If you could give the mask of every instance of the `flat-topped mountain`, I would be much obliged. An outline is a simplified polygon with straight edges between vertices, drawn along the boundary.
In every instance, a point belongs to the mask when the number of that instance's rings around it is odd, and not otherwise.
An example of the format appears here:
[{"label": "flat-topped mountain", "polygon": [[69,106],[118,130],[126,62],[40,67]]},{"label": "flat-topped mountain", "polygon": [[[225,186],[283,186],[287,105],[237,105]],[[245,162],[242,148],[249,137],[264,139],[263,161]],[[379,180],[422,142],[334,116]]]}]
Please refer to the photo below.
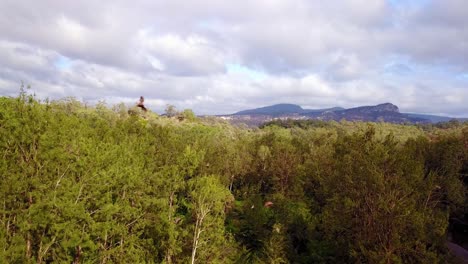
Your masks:
[{"label": "flat-topped mountain", "polygon": [[351,121],[365,121],[378,122],[380,121],[396,123],[415,122],[424,122],[424,119],[410,117],[405,114],[400,113],[398,107],[390,103],[386,103],[373,106],[364,106],[353,108],[329,112],[321,113],[314,116],[316,119],[325,120],[333,120],[338,121],[343,119]]},{"label": "flat-topped mountain", "polygon": [[303,109],[301,106],[293,104],[278,104],[269,106],[253,109],[241,111],[232,115],[264,115],[279,116],[287,114],[302,114],[322,112],[344,110],[344,108],[338,107],[329,108],[325,109]]},{"label": "flat-topped mountain", "polygon": [[[222,118],[230,120],[235,123],[245,123],[251,125],[258,125],[275,119],[318,120],[330,121],[333,120],[338,121],[342,120],[355,121],[378,122],[403,123],[432,123],[444,121],[449,121],[453,119],[449,117],[428,115],[403,113],[400,112],[397,106],[391,103],[384,103],[373,106],[363,106],[346,109],[341,107],[337,107],[322,109],[303,109],[301,106],[293,104],[279,104],[252,109],[240,111],[231,115],[222,116]],[[458,119],[463,121],[464,119]]]},{"label": "flat-topped mountain", "polygon": [[292,113],[302,113],[304,110],[301,106],[293,104],[278,104],[270,106],[269,106],[253,109],[241,111],[234,114],[235,115],[280,115]]},{"label": "flat-topped mountain", "polygon": [[368,113],[381,112],[392,112],[399,113],[399,109],[397,106],[390,103],[383,103],[385,104],[381,104],[374,106],[363,106],[354,108],[346,109],[343,111],[352,112]]}]

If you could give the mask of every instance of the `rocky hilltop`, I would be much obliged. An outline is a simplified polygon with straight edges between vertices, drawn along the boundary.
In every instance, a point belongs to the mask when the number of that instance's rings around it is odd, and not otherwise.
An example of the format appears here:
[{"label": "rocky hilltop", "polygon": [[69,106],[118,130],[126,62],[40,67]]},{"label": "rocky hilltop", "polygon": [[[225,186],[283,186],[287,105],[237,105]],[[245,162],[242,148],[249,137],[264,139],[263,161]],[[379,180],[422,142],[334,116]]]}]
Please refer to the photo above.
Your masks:
[{"label": "rocky hilltop", "polygon": [[418,118],[414,118],[400,112],[397,106],[390,103],[385,103],[374,106],[365,106],[341,110],[334,111],[330,111],[314,114],[309,116],[315,119],[324,120],[333,120],[338,121],[344,119],[350,121],[390,122],[393,123],[418,122],[425,122],[425,120]]}]

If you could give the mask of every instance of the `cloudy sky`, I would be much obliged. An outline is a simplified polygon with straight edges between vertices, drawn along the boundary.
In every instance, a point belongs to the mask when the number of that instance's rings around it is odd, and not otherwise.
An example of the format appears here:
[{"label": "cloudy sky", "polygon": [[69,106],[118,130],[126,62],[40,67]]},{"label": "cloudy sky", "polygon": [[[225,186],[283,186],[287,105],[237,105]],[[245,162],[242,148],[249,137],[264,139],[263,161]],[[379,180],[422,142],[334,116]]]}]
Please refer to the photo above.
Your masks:
[{"label": "cloudy sky", "polygon": [[219,114],[278,103],[294,103],[309,108],[320,108],[337,106],[350,107],[391,102],[399,106],[401,111],[462,116],[468,116],[468,0],[462,0],[246,0],[164,0],[64,1],[60,0],[24,1],[20,0],[0,0],[0,96],[13,96],[18,94],[21,81],[32,86],[32,90],[41,98],[57,99],[72,96],[89,103],[105,100],[109,104],[121,102],[133,105],[141,94],[145,96],[147,106],[157,112],[163,112],[167,104],[173,104],[179,109],[191,108],[198,114]]}]

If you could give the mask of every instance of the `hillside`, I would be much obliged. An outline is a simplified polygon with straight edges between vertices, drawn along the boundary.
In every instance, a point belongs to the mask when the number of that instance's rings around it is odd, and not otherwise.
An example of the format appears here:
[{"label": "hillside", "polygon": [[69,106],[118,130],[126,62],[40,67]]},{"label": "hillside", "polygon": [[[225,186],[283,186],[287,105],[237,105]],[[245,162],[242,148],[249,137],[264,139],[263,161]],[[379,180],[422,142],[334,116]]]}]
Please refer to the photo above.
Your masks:
[{"label": "hillside", "polygon": [[344,108],[338,107],[329,108],[325,109],[303,109],[301,106],[293,104],[278,104],[269,106],[253,109],[248,110],[240,111],[232,115],[262,115],[277,116],[281,116],[289,114],[297,114],[318,113],[322,113],[328,111],[335,111],[344,110]]},{"label": "hillside", "polygon": [[422,123],[430,121],[425,119],[419,118],[414,118],[400,112],[398,107],[390,103],[385,103],[374,106],[364,106],[353,108],[335,111],[330,111],[321,113],[314,115],[309,115],[312,117],[321,120],[333,120],[337,121],[342,120],[355,121],[378,122],[403,123]]},{"label": "hillside", "polygon": [[[234,123],[245,123],[249,125],[257,125],[277,119],[311,120],[338,121],[342,120],[353,121],[376,122],[403,123],[428,123],[447,122],[455,119],[450,117],[439,116],[408,113],[401,113],[396,105],[389,103],[385,103],[373,106],[363,106],[347,109],[339,107],[335,107],[324,109],[303,109],[301,106],[292,104],[280,104],[242,111],[229,115],[221,116],[225,119],[231,120]],[[455,120],[463,121],[468,119],[459,118]]]},{"label": "hillside", "polygon": [[288,114],[301,113],[305,112],[303,108],[297,105],[293,104],[278,104],[276,105],[268,106],[255,109],[241,111],[234,114],[235,115],[270,115],[272,116]]}]

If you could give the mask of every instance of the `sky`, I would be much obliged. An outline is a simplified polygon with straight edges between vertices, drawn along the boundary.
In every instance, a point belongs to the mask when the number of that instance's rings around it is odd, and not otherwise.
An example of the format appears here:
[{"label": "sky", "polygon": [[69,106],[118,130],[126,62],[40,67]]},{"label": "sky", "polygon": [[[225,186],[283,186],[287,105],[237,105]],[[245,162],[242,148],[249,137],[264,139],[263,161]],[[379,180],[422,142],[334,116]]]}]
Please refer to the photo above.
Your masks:
[{"label": "sky", "polygon": [[32,1],[14,0],[0,0],[0,96],[17,96],[21,82],[31,86],[31,90],[40,98],[59,99],[72,97],[90,104],[103,101],[110,105],[122,102],[133,106],[142,94],[145,98],[146,107],[161,114],[169,103],[180,110],[191,109],[197,114],[225,114],[278,103],[294,103],[306,108],[352,107],[390,102],[399,106],[400,111],[468,117],[468,0],[271,0],[160,0],[106,1],[85,0],[75,1],[51,0]]}]

